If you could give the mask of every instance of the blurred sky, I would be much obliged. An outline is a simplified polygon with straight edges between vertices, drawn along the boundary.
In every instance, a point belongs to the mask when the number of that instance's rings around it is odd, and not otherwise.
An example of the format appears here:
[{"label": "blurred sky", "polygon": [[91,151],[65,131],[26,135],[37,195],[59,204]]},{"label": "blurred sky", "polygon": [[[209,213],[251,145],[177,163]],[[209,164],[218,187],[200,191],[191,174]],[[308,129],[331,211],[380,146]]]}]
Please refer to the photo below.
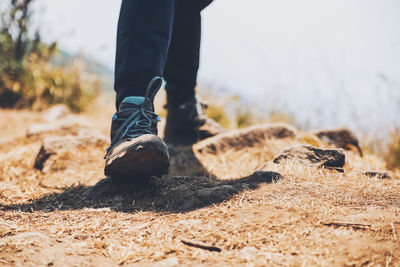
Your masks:
[{"label": "blurred sky", "polygon": [[[203,36],[201,70],[199,76],[200,83],[243,95],[263,107],[266,111],[275,110],[293,112],[301,123],[314,127],[333,127],[345,124],[366,132],[395,124],[400,126],[400,43],[400,1],[392,0],[215,0],[213,4],[203,12]],[[115,39],[120,0],[37,0],[37,7],[40,11],[37,21],[42,25],[47,40],[58,39],[60,47],[70,52],[82,52],[112,68],[114,63]]]}]

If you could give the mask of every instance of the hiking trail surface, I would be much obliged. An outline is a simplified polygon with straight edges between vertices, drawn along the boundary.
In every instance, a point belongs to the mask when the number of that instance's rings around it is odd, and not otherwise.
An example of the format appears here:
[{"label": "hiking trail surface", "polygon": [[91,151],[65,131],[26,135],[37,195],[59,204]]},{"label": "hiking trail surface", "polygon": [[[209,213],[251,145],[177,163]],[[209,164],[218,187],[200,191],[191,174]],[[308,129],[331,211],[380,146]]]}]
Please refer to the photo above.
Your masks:
[{"label": "hiking trail surface", "polygon": [[170,147],[171,166],[169,175],[162,178],[153,177],[139,183],[129,183],[107,179],[103,173],[103,158],[108,142],[108,130],[111,114],[99,112],[77,115],[71,114],[64,106],[57,106],[40,113],[28,111],[0,110],[0,266],[85,266],[146,265],[173,266],[183,265],[208,266],[246,265],[251,266],[277,265],[304,266],[400,266],[400,178],[398,172],[388,172],[382,160],[360,148],[354,134],[345,129],[314,133],[304,133],[286,124],[265,124],[231,132],[204,140],[191,147]]}]

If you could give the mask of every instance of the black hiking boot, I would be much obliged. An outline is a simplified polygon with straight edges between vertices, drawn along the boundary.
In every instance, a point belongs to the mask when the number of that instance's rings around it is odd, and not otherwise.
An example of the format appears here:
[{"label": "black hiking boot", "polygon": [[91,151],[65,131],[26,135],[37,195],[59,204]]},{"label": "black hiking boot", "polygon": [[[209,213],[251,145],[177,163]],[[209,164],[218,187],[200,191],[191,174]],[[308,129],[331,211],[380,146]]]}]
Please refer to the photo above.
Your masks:
[{"label": "black hiking boot", "polygon": [[196,96],[190,101],[182,104],[176,105],[168,103],[166,106],[167,112],[167,118],[164,133],[164,141],[168,144],[178,146],[184,146],[191,145],[201,140],[226,132],[225,129],[213,120],[207,117],[203,112],[205,106],[197,101]]},{"label": "black hiking boot", "polygon": [[164,174],[168,173],[169,163],[169,155],[167,147],[161,138],[157,136],[157,124],[160,119],[154,112],[153,99],[160,88],[162,83],[161,78],[157,77],[150,82],[146,92],[146,97],[126,97],[119,107],[119,111],[113,116],[111,130],[111,144],[106,153],[105,175],[112,178],[116,178],[141,179],[156,176],[160,177]]}]

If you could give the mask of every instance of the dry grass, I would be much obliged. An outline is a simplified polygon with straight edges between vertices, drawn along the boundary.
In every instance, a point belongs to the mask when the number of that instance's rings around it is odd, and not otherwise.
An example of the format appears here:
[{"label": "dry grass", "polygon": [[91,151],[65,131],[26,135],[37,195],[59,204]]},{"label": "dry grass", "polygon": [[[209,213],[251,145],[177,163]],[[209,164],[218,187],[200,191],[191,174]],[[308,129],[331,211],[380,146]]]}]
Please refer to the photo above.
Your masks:
[{"label": "dry grass", "polygon": [[[0,265],[53,265],[57,266],[74,265],[83,266],[122,265],[215,265],[219,266],[234,265],[263,266],[268,265],[315,266],[400,266],[400,178],[395,172],[390,179],[382,180],[360,175],[361,170],[384,170],[384,162],[372,155],[361,158],[352,152],[347,152],[347,161],[344,174],[300,165],[290,162],[280,165],[266,164],[265,169],[282,173],[283,179],[269,184],[240,179],[264,165],[283,147],[308,140],[270,140],[263,145],[238,151],[231,150],[209,155],[193,153],[191,149],[173,149],[171,174],[163,179],[152,179],[148,188],[134,188],[130,191],[102,191],[102,185],[90,187],[102,178],[104,147],[96,146],[68,151],[54,156],[52,168],[44,174],[32,168],[42,137],[25,138],[25,131],[31,123],[40,121],[40,113],[0,111],[0,241]],[[193,201],[195,193],[202,189],[223,185],[241,185],[228,194],[205,200],[197,197],[198,205],[183,209],[184,204]],[[109,112],[82,115],[92,122],[95,130],[105,133],[108,126]],[[221,249],[218,253],[186,244],[181,241],[187,241]],[[94,191],[96,197],[90,199],[85,197],[88,191]],[[200,178],[190,178],[202,174],[207,176]]]},{"label": "dry grass", "polygon": [[388,164],[388,167],[392,169],[399,168],[400,168],[400,129],[396,129],[391,132],[390,137],[390,141],[385,152],[384,151],[384,156]]}]

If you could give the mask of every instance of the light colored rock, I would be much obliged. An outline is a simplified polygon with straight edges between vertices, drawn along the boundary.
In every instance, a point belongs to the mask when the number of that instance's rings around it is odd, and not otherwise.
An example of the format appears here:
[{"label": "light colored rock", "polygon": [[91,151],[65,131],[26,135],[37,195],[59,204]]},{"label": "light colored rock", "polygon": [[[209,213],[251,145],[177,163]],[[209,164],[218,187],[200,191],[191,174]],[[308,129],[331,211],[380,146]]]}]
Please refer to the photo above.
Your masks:
[{"label": "light colored rock", "polygon": [[226,151],[233,149],[238,150],[246,147],[250,147],[262,144],[269,139],[281,139],[288,138],[295,139],[297,136],[297,130],[290,125],[279,123],[274,124],[267,124],[257,125],[243,129],[239,130],[232,131],[209,138],[197,143],[193,148],[200,153],[218,153]]},{"label": "light colored rock", "polygon": [[317,167],[321,167],[335,169],[339,171],[343,171],[343,167],[345,163],[345,155],[342,150],[338,149],[322,149],[311,146],[305,145],[300,145],[298,146],[290,147],[281,152],[279,155],[274,158],[273,162],[278,164],[286,160],[291,160],[299,162],[303,164],[312,165]]},{"label": "light colored rock", "polygon": [[56,105],[44,111],[42,116],[44,121],[49,122],[55,122],[71,114],[71,112],[69,108],[65,105],[61,104],[57,105]]},{"label": "light colored rock", "polygon": [[319,139],[325,143],[347,150],[349,150],[356,149],[362,158],[363,152],[360,146],[358,139],[354,133],[348,129],[346,128],[338,128],[340,129],[322,130],[314,133]]},{"label": "light colored rock", "polygon": [[31,137],[40,135],[45,134],[50,134],[65,130],[70,130],[68,131],[74,130],[76,131],[77,129],[86,128],[90,127],[90,123],[89,123],[85,120],[79,117],[71,115],[56,121],[50,123],[46,123],[34,124],[30,126],[27,132],[27,137]]},{"label": "light colored rock", "polygon": [[54,132],[62,129],[60,125],[56,123],[52,124],[48,123],[43,123],[45,124],[34,124],[30,126],[28,130],[27,135],[29,137],[41,134],[42,133],[50,132]]},{"label": "light colored rock", "polygon": [[47,137],[43,139],[41,147],[36,157],[34,167],[39,170],[43,170],[45,162],[53,155],[63,152],[67,150],[76,148],[77,147],[88,147],[86,146],[103,147],[108,143],[108,139],[104,136],[95,132],[90,131],[86,130],[81,130],[77,136],[70,135],[61,137]]}]

